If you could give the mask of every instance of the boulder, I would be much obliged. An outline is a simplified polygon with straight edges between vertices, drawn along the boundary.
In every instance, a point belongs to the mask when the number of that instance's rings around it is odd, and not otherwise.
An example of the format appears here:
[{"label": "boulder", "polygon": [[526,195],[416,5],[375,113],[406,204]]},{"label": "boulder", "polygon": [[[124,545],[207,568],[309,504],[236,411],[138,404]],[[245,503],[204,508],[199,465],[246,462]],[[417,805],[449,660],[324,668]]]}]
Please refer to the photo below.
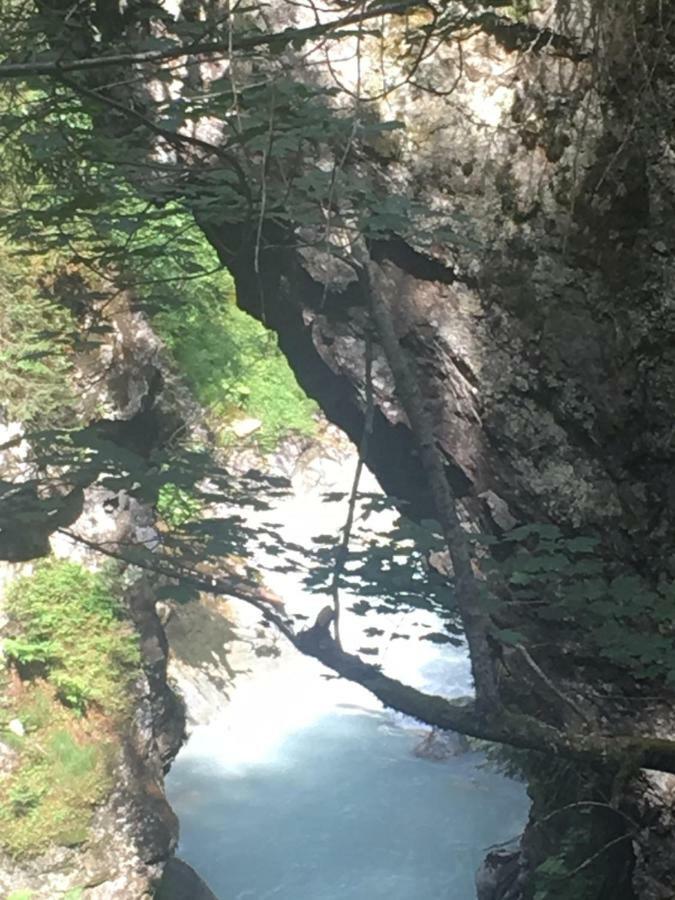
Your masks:
[{"label": "boulder", "polygon": [[156,896],[157,900],[223,900],[215,895],[192,867],[177,857],[172,857],[165,866],[164,873]]}]

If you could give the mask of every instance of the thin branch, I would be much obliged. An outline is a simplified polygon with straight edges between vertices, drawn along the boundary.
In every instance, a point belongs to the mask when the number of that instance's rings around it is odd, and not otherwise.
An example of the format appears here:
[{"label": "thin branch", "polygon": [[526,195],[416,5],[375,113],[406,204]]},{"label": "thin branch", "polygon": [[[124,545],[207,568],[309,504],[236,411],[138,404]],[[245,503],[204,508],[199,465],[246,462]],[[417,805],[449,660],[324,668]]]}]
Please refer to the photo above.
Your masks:
[{"label": "thin branch", "polygon": [[541,681],[566,705],[570,707],[582,720],[589,724],[590,720],[586,713],[572,700],[563,693],[551,680],[539,666],[522,643],[517,643],[516,647],[527,664]]},{"label": "thin branch", "polygon": [[614,846],[626,840],[633,840],[634,834],[629,832],[621,835],[605,844],[595,853],[582,862],[579,866],[568,872],[562,873],[557,876],[560,881],[568,880],[590,867],[596,860]]},{"label": "thin branch", "polygon": [[492,654],[488,641],[490,619],[481,611],[479,586],[473,571],[469,542],[460,522],[455,497],[446,475],[444,461],[436,442],[432,421],[426,410],[424,397],[419,385],[414,365],[409,362],[399,342],[385,296],[391,295],[391,285],[384,284],[384,277],[380,269],[368,260],[364,265],[356,267],[360,284],[370,305],[374,321],[393,377],[396,393],[406,415],[418,445],[421,463],[428,479],[454,571],[457,602],[470,651],[472,670],[479,708],[487,712],[496,710],[500,705]]},{"label": "thin branch", "polygon": [[334,38],[343,37],[340,29],[385,15],[401,15],[424,4],[417,0],[401,0],[401,2],[389,3],[345,16],[338,20],[300,28],[287,28],[280,32],[247,34],[237,37],[228,35],[224,40],[197,43],[181,44],[163,49],[105,55],[65,61],[51,60],[36,60],[18,63],[6,62],[0,65],[0,80],[28,77],[38,75],[53,75],[57,76],[78,71],[89,71],[105,67],[135,64],[157,64],[168,60],[191,56],[211,54],[215,52],[230,52],[265,47],[285,48],[289,44],[297,47],[311,39],[329,34]]},{"label": "thin branch", "polygon": [[358,453],[358,458],[348,504],[348,511],[340,544],[336,550],[335,561],[332,578],[331,591],[333,602],[333,624],[336,643],[341,647],[341,642],[339,629],[340,617],[340,608],[339,585],[341,575],[348,557],[349,545],[354,519],[359,485],[367,453],[372,425],[374,410],[372,378],[372,341],[369,333],[366,339],[365,369],[366,405],[363,430]]},{"label": "thin branch", "polygon": [[158,125],[141,112],[95,90],[88,88],[79,82],[66,76],[59,74],[59,80],[74,91],[79,94],[117,111],[126,117],[134,120],[145,127],[152,133],[162,138],[177,150],[186,145],[195,147],[209,154],[223,159],[230,164],[236,173],[242,194],[250,201],[250,192],[247,179],[238,161],[234,155],[221,147],[196,137],[179,133]]},{"label": "thin branch", "polygon": [[71,540],[107,557],[170,579],[181,582],[205,593],[234,597],[254,607],[287,638],[293,642],[297,638],[287,621],[271,609],[269,595],[265,588],[243,577],[204,576],[182,565],[179,572],[157,559],[141,559],[126,555],[119,550],[120,542],[97,542],[91,541],[67,529],[59,528],[57,531]]},{"label": "thin branch", "polygon": [[[235,38],[230,32],[223,40],[179,44],[163,49],[104,55],[71,60],[34,60],[26,62],[5,62],[0,65],[0,80],[19,79],[34,76],[59,76],[73,72],[95,70],[110,66],[145,64],[157,65],[169,60],[224,52],[231,61],[233,52],[266,47],[283,50],[291,43],[296,50],[315,37],[337,39],[354,34],[343,29],[377,18],[405,15],[412,10],[425,7],[434,12],[427,0],[401,0],[396,2],[379,5],[373,2],[368,8],[352,13],[334,21],[316,24],[302,28],[287,28],[280,32],[245,34]],[[578,47],[572,38],[528,23],[520,23],[491,12],[485,12],[466,20],[466,27],[475,26],[490,35],[508,51],[525,51],[535,53],[549,51],[577,62],[589,59],[591,52]]]},{"label": "thin branch", "polygon": [[538,818],[534,823],[534,827],[540,827],[553,818],[567,811],[579,808],[600,808],[611,811],[628,822],[633,828],[638,829],[640,827],[637,822],[621,810],[607,803],[598,801],[576,801],[576,802],[565,805],[554,810],[542,818]]}]

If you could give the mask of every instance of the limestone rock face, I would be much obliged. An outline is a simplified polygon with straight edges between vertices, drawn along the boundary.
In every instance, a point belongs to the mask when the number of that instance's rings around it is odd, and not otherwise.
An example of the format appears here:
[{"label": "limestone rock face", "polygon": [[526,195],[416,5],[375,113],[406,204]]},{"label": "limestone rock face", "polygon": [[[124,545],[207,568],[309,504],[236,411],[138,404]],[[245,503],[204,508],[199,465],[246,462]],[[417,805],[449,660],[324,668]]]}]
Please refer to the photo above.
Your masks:
[{"label": "limestone rock face", "polygon": [[[600,79],[592,61],[543,52],[515,53],[495,36],[479,35],[462,43],[462,69],[453,43],[438,51],[417,79],[374,105],[383,119],[397,117],[407,126],[358,165],[393,195],[406,194],[425,209],[416,232],[370,241],[369,251],[377,276],[377,289],[388,301],[402,346],[415,362],[450,477],[473,518],[499,530],[519,521],[550,521],[614,535],[618,553],[637,559],[646,555],[671,574],[670,552],[662,539],[672,526],[675,510],[668,485],[672,454],[670,415],[674,403],[672,250],[675,234],[671,215],[675,175],[662,124],[673,104],[672,59],[664,47],[664,64],[650,82],[654,104],[640,105],[640,79],[619,47],[626,22],[616,7],[613,38],[604,34],[606,75]],[[367,309],[351,275],[334,271],[337,264],[319,251],[301,247],[296,254],[267,252],[263,275],[266,321],[279,332],[281,344],[304,386],[332,419],[357,440],[362,426]],[[414,451],[383,355],[376,344],[373,377],[377,408],[369,461],[387,489],[427,514],[434,508],[415,471]],[[261,316],[260,289],[229,228],[208,225],[207,233],[237,276],[239,303]],[[577,23],[544,3],[554,25],[583,46],[583,3],[577,3]],[[376,83],[378,62],[364,45],[364,83]],[[422,90],[421,83],[435,89],[455,84],[449,98]],[[643,41],[657,40],[648,19],[641,23]],[[440,220],[455,234],[444,239],[434,232]]]}]

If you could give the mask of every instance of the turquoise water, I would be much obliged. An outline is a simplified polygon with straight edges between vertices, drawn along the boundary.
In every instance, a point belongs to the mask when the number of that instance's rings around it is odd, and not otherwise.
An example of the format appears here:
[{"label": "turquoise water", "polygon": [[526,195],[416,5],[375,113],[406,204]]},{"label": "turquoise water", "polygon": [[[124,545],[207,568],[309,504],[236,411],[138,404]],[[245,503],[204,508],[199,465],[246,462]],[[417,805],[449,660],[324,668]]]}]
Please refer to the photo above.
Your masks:
[{"label": "turquoise water", "polygon": [[[270,631],[264,642],[277,641],[277,657],[258,658],[251,649],[260,643],[257,612],[243,605],[236,610],[236,637],[228,647],[229,665],[238,675],[210,724],[198,725],[167,778],[167,792],[181,823],[180,855],[193,866],[222,900],[475,900],[474,876],[488,846],[518,836],[529,810],[524,788],[485,768],[476,754],[433,763],[412,753],[424,734],[403,717],[390,715],[363,688],[335,678],[318,664],[293,651],[287,643]],[[442,630],[442,622],[420,610],[389,616],[371,613],[364,617],[347,613],[357,597],[343,593],[342,639],[350,652],[371,643],[365,631],[370,625],[378,628],[378,661],[388,674],[420,689],[450,697],[465,696],[473,691],[466,649],[417,639],[428,632]],[[319,459],[317,477],[294,483],[294,494],[278,504],[274,514],[286,539],[306,547],[314,534],[340,533],[347,509],[323,500],[324,490],[349,492],[356,460],[352,448],[348,459]],[[280,573],[269,565],[265,583],[285,599],[288,610],[314,617],[327,599],[308,594],[294,572]],[[386,535],[392,513],[368,518],[368,526]],[[379,489],[367,472],[363,490]],[[394,640],[393,631],[408,634],[410,640]]]},{"label": "turquoise water", "polygon": [[246,764],[238,755],[230,762],[217,725],[198,728],[168,778],[169,799],[181,820],[180,855],[199,872],[222,900],[474,900],[474,875],[488,845],[511,838],[520,832],[528,811],[524,788],[483,766],[480,756],[469,754],[440,763],[417,758],[412,753],[420,734],[395,725],[384,712],[336,708],[284,738],[273,751]]}]

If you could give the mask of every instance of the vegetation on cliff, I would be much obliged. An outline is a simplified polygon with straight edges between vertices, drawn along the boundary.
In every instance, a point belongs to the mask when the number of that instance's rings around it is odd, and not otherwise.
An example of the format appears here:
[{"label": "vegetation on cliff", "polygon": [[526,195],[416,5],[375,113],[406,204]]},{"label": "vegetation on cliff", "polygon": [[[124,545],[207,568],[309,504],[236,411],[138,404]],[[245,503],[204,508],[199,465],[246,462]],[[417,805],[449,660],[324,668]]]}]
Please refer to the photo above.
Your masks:
[{"label": "vegetation on cliff", "polygon": [[225,270],[219,268],[213,251],[203,238],[195,243],[193,262],[204,274],[197,278],[188,278],[178,265],[161,257],[146,272],[147,282],[138,287],[139,298],[153,311],[152,322],[170,350],[180,372],[190,383],[197,399],[204,408],[221,444],[227,447],[238,440],[228,423],[244,415],[260,422],[251,437],[263,453],[275,449],[283,438],[293,434],[308,437],[316,432],[316,406],[299,387],[271,332],[236,306],[232,278]]},{"label": "vegetation on cliff", "polygon": [[137,638],[117,598],[121,587],[103,573],[92,572],[73,562],[50,560],[37,565],[34,573],[15,580],[9,588],[6,609],[9,620],[3,645],[5,665],[1,674],[0,735],[13,754],[9,766],[0,777],[0,847],[15,855],[34,855],[54,844],[73,845],[86,841],[94,808],[109,795],[120,740],[132,711],[132,687],[139,674],[140,659]]},{"label": "vegetation on cliff", "polygon": [[74,398],[70,378],[72,368],[71,345],[75,324],[68,310],[48,295],[48,284],[59,267],[58,255],[52,253],[41,256],[17,254],[29,252],[27,247],[12,245],[6,240],[0,240],[0,394],[3,411],[7,419],[31,426],[45,427],[69,424],[74,414]]}]

